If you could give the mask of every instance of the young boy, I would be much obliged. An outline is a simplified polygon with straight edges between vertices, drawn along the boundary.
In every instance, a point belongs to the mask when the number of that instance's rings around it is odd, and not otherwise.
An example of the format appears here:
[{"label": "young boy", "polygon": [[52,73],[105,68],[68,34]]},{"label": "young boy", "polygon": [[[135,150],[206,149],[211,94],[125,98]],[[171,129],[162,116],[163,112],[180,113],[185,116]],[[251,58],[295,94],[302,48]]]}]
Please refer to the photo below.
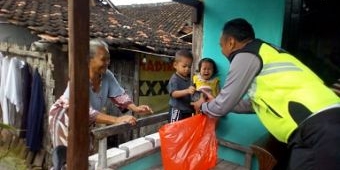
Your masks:
[{"label": "young boy", "polygon": [[176,71],[169,80],[168,89],[170,95],[170,99],[169,103],[170,107],[169,112],[169,122],[173,122],[189,117],[194,113],[194,109],[190,104],[191,100],[191,96],[195,91],[195,87],[191,85],[191,79],[190,77],[191,67],[193,60],[193,55],[189,51],[183,50],[178,50],[175,55],[175,59],[173,65]]}]

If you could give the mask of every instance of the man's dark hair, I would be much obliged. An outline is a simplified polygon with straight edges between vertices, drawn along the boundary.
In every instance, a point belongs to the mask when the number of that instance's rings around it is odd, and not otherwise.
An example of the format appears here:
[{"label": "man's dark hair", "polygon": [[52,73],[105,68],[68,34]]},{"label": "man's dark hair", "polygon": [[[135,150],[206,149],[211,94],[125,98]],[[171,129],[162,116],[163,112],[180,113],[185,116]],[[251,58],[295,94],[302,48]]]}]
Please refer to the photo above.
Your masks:
[{"label": "man's dark hair", "polygon": [[193,56],[191,52],[187,50],[180,50],[176,52],[175,57],[175,61],[178,61],[179,58],[182,57],[188,58],[192,60],[193,60]]},{"label": "man's dark hair", "polygon": [[244,19],[242,18],[236,18],[225,23],[225,24],[223,28],[223,35],[231,36],[235,38],[237,41],[241,41],[249,39],[255,39],[255,34],[252,25]]}]

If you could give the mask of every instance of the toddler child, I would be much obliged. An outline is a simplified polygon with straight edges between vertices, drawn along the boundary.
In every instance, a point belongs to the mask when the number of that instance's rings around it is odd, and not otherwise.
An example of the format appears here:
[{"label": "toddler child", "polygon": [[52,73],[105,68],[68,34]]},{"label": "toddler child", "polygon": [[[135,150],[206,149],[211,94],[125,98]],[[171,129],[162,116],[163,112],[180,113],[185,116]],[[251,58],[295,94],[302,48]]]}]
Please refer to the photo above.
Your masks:
[{"label": "toddler child", "polygon": [[173,66],[176,71],[171,77],[168,84],[168,90],[170,95],[169,106],[170,104],[169,113],[169,117],[168,122],[174,122],[191,116],[194,112],[194,108],[190,105],[191,101],[191,96],[195,91],[195,87],[191,85],[191,68],[193,60],[193,56],[192,53],[186,50],[180,50],[176,52],[174,61]]},{"label": "toddler child", "polygon": [[219,79],[216,75],[218,71],[217,72],[217,67],[215,61],[210,58],[204,58],[200,60],[198,66],[198,74],[195,74],[193,77],[193,84],[195,88],[196,86],[197,93],[194,94],[193,100],[198,100],[200,95],[201,94],[199,94],[202,89],[216,97],[219,92],[220,89],[219,84]]}]

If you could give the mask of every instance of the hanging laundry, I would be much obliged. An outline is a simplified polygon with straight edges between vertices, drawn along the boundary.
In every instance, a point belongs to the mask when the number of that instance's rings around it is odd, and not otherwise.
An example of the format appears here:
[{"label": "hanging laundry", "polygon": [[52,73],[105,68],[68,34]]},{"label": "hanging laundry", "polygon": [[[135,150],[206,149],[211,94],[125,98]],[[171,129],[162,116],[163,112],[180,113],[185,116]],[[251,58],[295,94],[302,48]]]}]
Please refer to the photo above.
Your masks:
[{"label": "hanging laundry", "polygon": [[[1,84],[1,74],[2,72],[1,73],[2,67],[2,61],[4,57],[2,53],[0,51],[0,86]],[[2,105],[2,101],[0,97],[0,109],[1,107],[0,112],[0,122],[3,122],[3,117],[1,105]]]},{"label": "hanging laundry", "polygon": [[21,68],[22,81],[21,81],[23,89],[22,90],[23,107],[22,114],[20,137],[25,139],[27,127],[27,123],[28,115],[29,105],[31,93],[31,86],[32,80],[31,69],[29,65],[27,64],[26,63],[22,69]]},{"label": "hanging laundry", "polygon": [[26,137],[26,143],[30,150],[33,151],[39,151],[42,145],[43,129],[43,120],[45,109],[44,95],[43,88],[43,83],[40,75],[37,68],[33,72],[32,87],[30,101],[28,113]]},{"label": "hanging laundry", "polygon": [[0,84],[1,82],[1,71],[2,65],[2,61],[4,57],[2,53],[0,51]]},{"label": "hanging laundry", "polygon": [[21,120],[23,107],[22,88],[22,80],[21,69],[25,66],[25,62],[15,57],[13,57],[10,61],[9,68],[8,66],[8,71],[5,88],[5,96],[8,100],[10,104],[8,108],[9,114],[9,124],[17,128],[20,128],[21,124]]},{"label": "hanging laundry", "polygon": [[1,74],[0,91],[0,102],[2,111],[3,121],[4,124],[9,124],[9,112],[7,99],[5,95],[6,89],[5,90],[7,77],[8,73],[8,70],[10,62],[10,58],[6,56],[1,59]]}]

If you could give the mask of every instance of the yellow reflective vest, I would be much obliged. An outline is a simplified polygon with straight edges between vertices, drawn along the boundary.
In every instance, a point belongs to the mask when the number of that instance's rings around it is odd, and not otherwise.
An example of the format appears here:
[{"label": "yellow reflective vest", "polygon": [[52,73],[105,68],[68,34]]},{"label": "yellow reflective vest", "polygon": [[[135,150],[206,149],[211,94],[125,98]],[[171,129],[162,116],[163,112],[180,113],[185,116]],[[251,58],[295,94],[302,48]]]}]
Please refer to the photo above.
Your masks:
[{"label": "yellow reflective vest", "polygon": [[293,56],[284,51],[266,43],[257,39],[246,45],[243,49],[232,54],[231,58],[241,52],[249,52],[258,56],[262,61],[262,68],[252,83],[248,91],[248,94],[251,100],[253,108],[259,117],[261,121],[271,134],[276,137],[279,141],[287,143],[290,135],[298,126],[300,124],[309,117],[314,115],[327,108],[340,103],[339,97],[323,83],[321,79],[302,63]]}]

